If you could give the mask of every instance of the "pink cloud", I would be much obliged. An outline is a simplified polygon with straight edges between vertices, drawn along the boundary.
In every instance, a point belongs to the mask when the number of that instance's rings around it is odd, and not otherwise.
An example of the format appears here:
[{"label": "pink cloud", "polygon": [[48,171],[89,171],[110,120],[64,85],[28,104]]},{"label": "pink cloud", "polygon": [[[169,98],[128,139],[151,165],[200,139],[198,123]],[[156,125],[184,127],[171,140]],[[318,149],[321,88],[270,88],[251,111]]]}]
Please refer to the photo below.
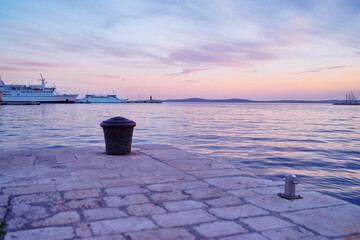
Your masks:
[{"label": "pink cloud", "polygon": [[107,75],[97,75],[97,77],[106,78],[117,79],[121,81],[125,81],[125,79],[120,77],[121,76]]},{"label": "pink cloud", "polygon": [[329,67],[316,68],[308,70],[306,70],[298,73],[296,74],[309,73],[315,73],[323,71],[332,70],[334,69],[345,68],[349,66],[331,66]]},{"label": "pink cloud", "polygon": [[16,67],[8,66],[0,66],[0,70],[5,71],[39,71],[35,69],[29,69]]}]

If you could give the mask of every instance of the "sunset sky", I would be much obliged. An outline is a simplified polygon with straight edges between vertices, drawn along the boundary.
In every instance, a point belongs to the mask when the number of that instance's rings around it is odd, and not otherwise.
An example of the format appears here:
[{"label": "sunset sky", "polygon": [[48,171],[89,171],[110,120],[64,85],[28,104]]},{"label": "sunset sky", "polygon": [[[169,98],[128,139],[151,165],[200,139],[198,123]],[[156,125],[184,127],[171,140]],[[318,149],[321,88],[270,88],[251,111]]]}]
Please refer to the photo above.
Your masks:
[{"label": "sunset sky", "polygon": [[59,93],[79,93],[81,98],[85,93],[106,94],[115,93],[121,98],[144,99],[152,95],[157,99],[169,99],[199,97],[211,99],[232,98],[241,98],[257,100],[270,100],[293,99],[300,100],[343,99],[347,91],[351,90],[360,97],[360,0],[190,0],[61,0],[57,1],[39,0],[0,0],[0,75],[5,83],[36,84],[42,73],[50,85],[56,84]]}]

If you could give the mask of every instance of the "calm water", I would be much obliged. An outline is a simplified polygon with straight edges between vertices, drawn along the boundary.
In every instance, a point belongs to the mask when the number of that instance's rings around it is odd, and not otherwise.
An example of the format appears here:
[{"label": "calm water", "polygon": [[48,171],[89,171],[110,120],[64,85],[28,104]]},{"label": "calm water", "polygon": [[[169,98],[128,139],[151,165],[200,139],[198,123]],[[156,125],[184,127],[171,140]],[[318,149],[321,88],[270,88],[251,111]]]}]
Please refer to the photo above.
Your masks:
[{"label": "calm water", "polygon": [[0,150],[70,147],[104,145],[103,135],[100,122],[114,116],[122,116],[136,121],[137,125],[135,129],[133,141],[136,144],[157,143],[170,144],[189,151],[224,158],[251,170],[263,177],[280,180],[285,173],[293,173],[297,175],[302,185],[360,205],[360,106],[338,106],[323,104],[259,104],[203,103],[164,103],[162,104],[45,104],[37,106],[0,106]]}]

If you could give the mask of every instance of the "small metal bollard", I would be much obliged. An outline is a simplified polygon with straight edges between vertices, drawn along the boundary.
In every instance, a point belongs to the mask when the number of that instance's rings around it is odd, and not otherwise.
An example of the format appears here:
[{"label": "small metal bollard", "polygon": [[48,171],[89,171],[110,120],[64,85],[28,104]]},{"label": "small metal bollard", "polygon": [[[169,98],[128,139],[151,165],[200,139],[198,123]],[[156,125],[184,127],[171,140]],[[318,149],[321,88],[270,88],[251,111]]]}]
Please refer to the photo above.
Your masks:
[{"label": "small metal bollard", "polygon": [[106,154],[111,155],[125,155],[131,153],[131,146],[132,142],[133,128],[137,125],[134,121],[121,117],[115,117],[104,121],[99,125],[103,128],[106,147]]},{"label": "small metal bollard", "polygon": [[278,196],[290,200],[299,199],[303,198],[299,195],[296,195],[295,192],[295,185],[299,183],[300,182],[296,180],[296,176],[292,174],[289,174],[285,175],[285,192],[283,193],[279,193]]}]

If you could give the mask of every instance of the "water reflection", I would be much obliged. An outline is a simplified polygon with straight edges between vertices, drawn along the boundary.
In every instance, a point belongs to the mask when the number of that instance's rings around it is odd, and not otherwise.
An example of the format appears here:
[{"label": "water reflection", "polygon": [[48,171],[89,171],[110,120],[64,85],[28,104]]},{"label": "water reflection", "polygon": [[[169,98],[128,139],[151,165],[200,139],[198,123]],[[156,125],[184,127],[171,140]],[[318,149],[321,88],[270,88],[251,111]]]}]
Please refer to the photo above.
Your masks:
[{"label": "water reflection", "polygon": [[359,182],[360,160],[360,134],[359,125],[360,113],[357,106],[337,106],[322,104],[259,104],[203,103],[166,103],[162,104],[49,104],[30,106],[0,106],[0,149],[42,148],[76,146],[93,146],[104,145],[102,129],[99,125],[102,121],[115,116],[122,116],[136,121],[133,143],[156,143],[169,144],[190,151],[228,159],[237,164],[247,167],[268,178],[279,178],[287,172],[295,173],[301,177],[303,184],[358,204],[360,204]]}]

